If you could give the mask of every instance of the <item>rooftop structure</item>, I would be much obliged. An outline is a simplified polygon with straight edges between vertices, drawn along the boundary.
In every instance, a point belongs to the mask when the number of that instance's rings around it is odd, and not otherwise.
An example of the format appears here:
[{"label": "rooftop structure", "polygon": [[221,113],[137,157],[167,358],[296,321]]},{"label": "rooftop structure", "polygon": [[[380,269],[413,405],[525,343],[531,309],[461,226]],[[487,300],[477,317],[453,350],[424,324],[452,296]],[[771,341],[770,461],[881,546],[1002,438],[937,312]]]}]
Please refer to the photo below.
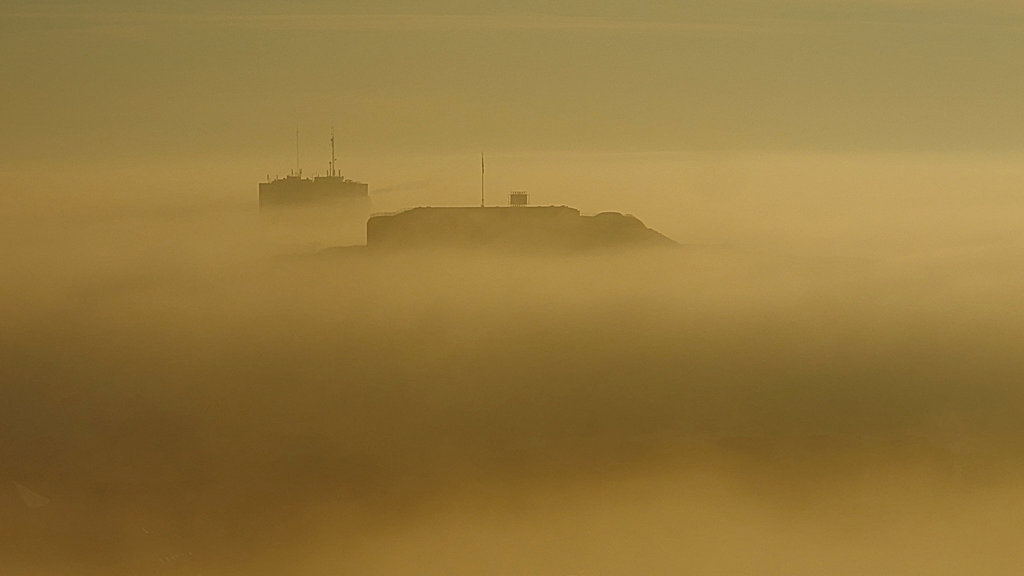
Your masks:
[{"label": "rooftop structure", "polygon": [[527,206],[529,203],[529,194],[524,191],[514,191],[509,194],[509,206]]}]

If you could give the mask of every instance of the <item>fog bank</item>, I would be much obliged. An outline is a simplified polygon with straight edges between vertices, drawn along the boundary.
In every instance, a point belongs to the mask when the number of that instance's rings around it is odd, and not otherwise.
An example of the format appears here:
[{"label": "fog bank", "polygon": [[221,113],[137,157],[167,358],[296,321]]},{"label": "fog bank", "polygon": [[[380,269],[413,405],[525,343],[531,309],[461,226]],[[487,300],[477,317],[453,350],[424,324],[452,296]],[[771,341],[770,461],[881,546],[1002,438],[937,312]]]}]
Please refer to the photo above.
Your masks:
[{"label": "fog bank", "polygon": [[[990,180],[963,221],[943,219],[958,210],[955,192],[929,196],[924,185],[910,192],[939,200],[914,215],[885,210],[886,198],[844,199],[840,185],[820,197],[765,185],[787,209],[741,212],[770,202],[750,188],[724,186],[718,200],[699,205],[690,187],[687,212],[653,194],[634,197],[623,206],[649,223],[691,222],[660,228],[685,245],[680,250],[529,257],[511,254],[330,254],[269,244],[252,208],[224,195],[175,210],[152,200],[92,196],[91,208],[60,211],[43,202],[6,216],[5,281],[0,290],[0,567],[17,574],[323,574],[343,572],[389,574],[612,574],[646,572],[957,574],[976,567],[993,574],[1017,572],[1024,414],[1020,248],[1005,208],[1014,204]],[[803,217],[855,206],[886,231],[913,231],[910,243],[886,243],[863,227],[837,228]],[[801,172],[773,162],[783,181]]]}]

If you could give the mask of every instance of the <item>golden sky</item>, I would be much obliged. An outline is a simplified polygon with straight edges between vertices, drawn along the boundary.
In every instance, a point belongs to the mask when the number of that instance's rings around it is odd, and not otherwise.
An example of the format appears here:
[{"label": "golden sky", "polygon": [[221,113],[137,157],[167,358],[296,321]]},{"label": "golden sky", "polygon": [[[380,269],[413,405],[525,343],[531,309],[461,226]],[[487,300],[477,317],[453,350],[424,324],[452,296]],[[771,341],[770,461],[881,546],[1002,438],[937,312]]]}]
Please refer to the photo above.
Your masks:
[{"label": "golden sky", "polygon": [[1024,54],[1024,11],[1014,2],[927,2],[902,0],[689,2],[683,7],[667,7],[658,2],[504,2],[487,4],[454,1],[328,2],[117,2],[30,2],[15,0],[0,7],[0,156],[9,164],[159,157],[169,159],[283,156],[295,126],[319,135],[332,124],[359,150],[377,152],[549,151],[783,150],[866,151],[1018,150],[1024,142],[1024,117],[1018,111],[1024,80],[1018,68]]}]

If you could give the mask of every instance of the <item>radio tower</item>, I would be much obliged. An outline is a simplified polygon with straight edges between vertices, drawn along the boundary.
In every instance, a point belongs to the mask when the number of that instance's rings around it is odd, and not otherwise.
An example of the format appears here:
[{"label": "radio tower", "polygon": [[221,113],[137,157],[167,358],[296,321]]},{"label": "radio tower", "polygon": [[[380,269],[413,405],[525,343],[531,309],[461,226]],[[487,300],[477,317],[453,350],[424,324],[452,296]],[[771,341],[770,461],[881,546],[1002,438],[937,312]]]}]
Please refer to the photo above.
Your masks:
[{"label": "radio tower", "polygon": [[333,178],[336,174],[336,167],[335,144],[335,133],[333,125],[331,131],[331,162],[330,167],[331,171],[331,175]]}]

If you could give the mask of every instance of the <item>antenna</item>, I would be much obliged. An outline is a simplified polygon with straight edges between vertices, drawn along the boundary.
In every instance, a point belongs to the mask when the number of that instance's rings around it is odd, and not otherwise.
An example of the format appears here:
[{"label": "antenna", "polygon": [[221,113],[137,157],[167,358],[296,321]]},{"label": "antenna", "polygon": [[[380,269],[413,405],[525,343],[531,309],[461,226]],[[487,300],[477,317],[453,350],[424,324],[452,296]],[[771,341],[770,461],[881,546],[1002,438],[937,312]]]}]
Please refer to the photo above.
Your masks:
[{"label": "antenna", "polygon": [[480,206],[482,209],[485,205],[484,194],[484,175],[485,171],[484,162],[484,155],[481,151],[481,195]]},{"label": "antenna", "polygon": [[331,172],[331,177],[335,176],[336,159],[335,152],[335,132],[332,124],[331,133],[331,166],[330,164]]},{"label": "antenna", "polygon": [[299,130],[297,126],[296,131],[296,167],[297,175],[301,177],[301,172],[299,152]]}]

